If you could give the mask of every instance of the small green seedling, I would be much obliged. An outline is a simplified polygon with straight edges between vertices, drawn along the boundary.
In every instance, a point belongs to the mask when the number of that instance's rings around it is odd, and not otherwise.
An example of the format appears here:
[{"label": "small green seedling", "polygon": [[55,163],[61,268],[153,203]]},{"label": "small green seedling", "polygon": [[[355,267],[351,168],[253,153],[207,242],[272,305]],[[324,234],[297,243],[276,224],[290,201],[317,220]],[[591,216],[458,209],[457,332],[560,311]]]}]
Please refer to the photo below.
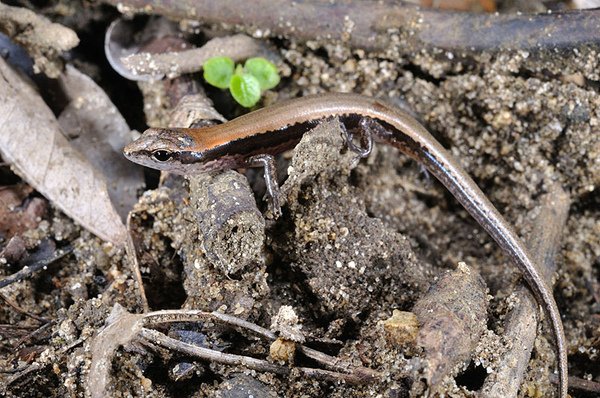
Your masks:
[{"label": "small green seedling", "polygon": [[228,57],[212,57],[205,62],[204,67],[204,79],[210,84],[221,89],[229,89],[233,97],[238,103],[244,107],[249,108],[255,105],[260,99],[262,92],[275,87],[280,82],[280,77],[277,69],[275,65],[266,59],[257,57],[247,59],[243,67],[239,63],[236,67],[233,60]]}]

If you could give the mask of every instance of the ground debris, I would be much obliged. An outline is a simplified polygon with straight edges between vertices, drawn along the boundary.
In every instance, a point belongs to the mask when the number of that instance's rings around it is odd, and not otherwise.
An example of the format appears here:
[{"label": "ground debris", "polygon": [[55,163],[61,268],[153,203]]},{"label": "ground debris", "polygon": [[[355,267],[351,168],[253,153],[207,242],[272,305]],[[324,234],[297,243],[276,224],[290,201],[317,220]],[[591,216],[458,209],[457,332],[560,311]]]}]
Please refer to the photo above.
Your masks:
[{"label": "ground debris", "polygon": [[[413,310],[419,321],[420,326],[416,343],[424,349],[423,357],[413,359],[418,364],[416,369],[422,368],[422,376],[414,379],[425,381],[429,390],[435,392],[441,389],[441,384],[446,376],[451,375],[455,368],[471,358],[482,334],[487,328],[487,307],[488,301],[487,288],[481,276],[473,269],[460,262],[456,270],[447,272],[436,281],[425,295],[418,300]],[[412,389],[413,394],[418,391],[422,392],[423,387],[417,381]]]},{"label": "ground debris", "polygon": [[106,181],[101,172],[93,167],[65,138],[56,119],[37,91],[0,57],[0,118],[3,122],[0,131],[0,154],[22,178],[54,204],[83,226],[101,238],[118,246],[124,245],[125,227],[110,200]]},{"label": "ground debris", "polygon": [[23,8],[13,7],[0,3],[0,30],[15,41],[27,49],[34,61],[34,73],[44,72],[49,78],[57,78],[61,73],[65,63],[61,57],[62,53],[67,51],[78,45],[79,39],[74,31],[64,26],[51,22],[44,17],[30,10]]},{"label": "ground debris", "polygon": [[303,343],[305,338],[301,331],[302,326],[299,322],[299,319],[291,306],[282,306],[279,310],[276,316],[273,317],[270,329],[274,332],[277,332],[282,338],[296,342]]},{"label": "ground debris", "polygon": [[393,345],[403,347],[414,347],[416,343],[419,327],[416,315],[413,313],[404,311],[394,310],[392,316],[384,321],[383,322],[383,327],[386,335],[385,337],[388,342]]},{"label": "ground debris", "polygon": [[[275,221],[261,215],[264,186],[260,171],[246,171],[246,177],[231,172],[196,184],[196,188],[218,190],[222,201],[231,192],[244,194],[240,202],[252,222],[237,231],[222,216],[202,207],[207,196],[197,192],[191,201],[189,182],[172,175],[160,178],[160,187],[144,194],[132,215],[141,279],[147,290],[150,308],[215,308],[240,317],[210,334],[221,348],[210,355],[237,353],[233,359],[264,358],[258,368],[210,362],[186,352],[149,343],[143,350],[131,345],[113,358],[111,380],[115,391],[134,396],[211,396],[244,390],[267,396],[274,391],[282,397],[401,397],[420,388],[422,350],[391,344],[384,322],[396,311],[410,311],[437,274],[463,260],[483,275],[494,296],[488,329],[484,328],[477,344],[440,384],[439,395],[458,397],[482,395],[459,381],[474,368],[490,381],[501,371],[499,360],[516,348],[503,339],[502,321],[518,296],[510,294],[520,279],[490,239],[441,187],[411,161],[391,148],[376,147],[372,156],[359,162],[344,147],[334,120],[321,130],[308,134],[299,149],[278,159],[280,182],[285,180],[283,216]],[[354,92],[383,98],[409,110],[447,147],[524,237],[539,197],[557,182],[568,190],[573,200],[565,233],[566,245],[558,252],[555,294],[561,307],[570,349],[572,374],[598,381],[596,372],[600,299],[597,265],[600,249],[598,216],[599,150],[598,54],[594,46],[548,51],[486,51],[429,49],[407,45],[424,29],[442,31],[449,41],[459,37],[448,33],[450,19],[433,26],[429,17],[406,30],[380,32],[391,45],[372,42],[381,51],[371,52],[349,45],[358,32],[353,17],[342,22],[342,40],[297,40],[293,33],[299,26],[274,21],[291,34],[285,38],[263,26],[252,28],[220,24],[200,25],[186,12],[180,24],[196,45],[229,32],[245,31],[279,49],[283,61],[282,86],[266,95],[264,104],[322,91]],[[4,344],[0,385],[15,379],[8,392],[18,396],[84,396],[90,362],[90,337],[102,329],[108,310],[118,301],[132,313],[150,310],[141,303],[130,269],[111,245],[104,245],[49,203],[45,217],[22,237],[28,251],[45,239],[74,245],[73,253],[32,279],[7,286],[1,293],[24,309],[23,313],[7,305],[0,307],[0,331]],[[93,75],[136,129],[144,129],[144,120],[130,121],[131,114],[141,119],[142,105],[151,126],[201,126],[223,119],[201,93],[201,78],[191,74],[146,85],[143,105],[135,88],[92,57],[102,58],[102,35],[117,11],[100,3],[76,1],[38,7],[38,11],[77,30],[83,44],[67,55],[76,65],[98,72]],[[305,344],[295,343],[292,363],[276,366],[267,358],[276,334],[265,328],[282,306],[291,306],[301,322]],[[554,393],[550,371],[554,359],[551,340],[538,337],[520,393],[531,396]],[[159,339],[219,322],[205,322],[153,325]],[[221,113],[230,118],[240,113],[226,93],[206,88]],[[426,320],[454,320],[463,334],[466,322],[432,298],[438,317],[425,313]],[[530,16],[492,15],[484,18],[491,22],[524,21]],[[168,374],[180,364],[195,369],[177,381]],[[571,28],[561,13],[538,15],[534,22],[557,20]],[[570,29],[568,34],[547,36],[544,43],[571,38],[583,30]],[[215,181],[241,183],[238,191],[211,187]],[[193,95],[176,117],[173,108],[185,93]],[[25,312],[52,321],[43,330]],[[0,159],[0,179],[9,174],[9,186],[16,181]],[[11,249],[17,258],[23,246],[8,247],[1,242],[0,250]],[[497,41],[495,35],[479,35],[467,39]],[[313,18],[301,28],[316,32]],[[153,188],[159,178],[148,172],[148,182]],[[320,14],[320,21],[338,28],[332,21]],[[33,132],[44,126],[40,122],[26,131]],[[246,4],[272,19],[252,2]],[[234,256],[236,250],[244,251],[245,259]],[[219,256],[209,260],[207,248]]]},{"label": "ground debris", "polygon": [[337,128],[339,122],[334,120],[319,126],[304,136],[295,151],[288,170],[289,176],[282,188],[282,192],[287,198],[291,229],[273,243],[277,255],[292,265],[292,269],[306,278],[307,287],[318,299],[318,310],[324,313],[333,313],[342,317],[358,311],[369,311],[372,305],[381,305],[381,300],[398,305],[407,302],[427,286],[424,269],[411,250],[405,237],[393,231],[385,229],[380,220],[368,217],[359,193],[346,181],[357,160],[356,155],[350,152],[340,153],[343,143]]}]

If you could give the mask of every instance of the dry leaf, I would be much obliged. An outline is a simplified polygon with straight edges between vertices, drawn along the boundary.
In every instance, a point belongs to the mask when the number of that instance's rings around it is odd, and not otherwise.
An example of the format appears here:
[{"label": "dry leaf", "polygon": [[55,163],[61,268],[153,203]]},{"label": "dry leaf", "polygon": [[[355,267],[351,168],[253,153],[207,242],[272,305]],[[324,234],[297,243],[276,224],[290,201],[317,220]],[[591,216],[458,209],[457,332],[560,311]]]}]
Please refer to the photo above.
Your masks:
[{"label": "dry leaf", "polygon": [[64,132],[71,138],[70,142],[97,170],[102,172],[108,185],[108,190],[111,200],[124,223],[128,213],[137,201],[137,190],[143,187],[144,183],[143,169],[129,161],[122,154],[123,147],[131,141],[131,131],[125,120],[103,90],[90,78],[71,65],[67,65],[66,71],[59,79],[64,93],[70,102],[60,115],[58,120]]},{"label": "dry leaf", "polygon": [[119,246],[123,245],[126,231],[125,227],[110,201],[106,184],[102,177],[69,143],[62,133],[55,117],[36,91],[2,59],[0,59],[0,154],[4,160],[9,163],[15,172],[69,216],[96,235]]}]

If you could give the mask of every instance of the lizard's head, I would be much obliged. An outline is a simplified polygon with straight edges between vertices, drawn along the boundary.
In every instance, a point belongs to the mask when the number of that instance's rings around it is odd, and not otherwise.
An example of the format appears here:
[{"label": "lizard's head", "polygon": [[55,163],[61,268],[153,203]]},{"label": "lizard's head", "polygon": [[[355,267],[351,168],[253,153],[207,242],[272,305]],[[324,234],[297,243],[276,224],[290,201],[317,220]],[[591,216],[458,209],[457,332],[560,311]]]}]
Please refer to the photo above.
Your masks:
[{"label": "lizard's head", "polygon": [[198,163],[202,161],[202,153],[194,151],[194,139],[185,131],[188,129],[181,129],[173,128],[169,129],[157,128],[150,128],[143,133],[141,137],[126,146],[123,151],[126,158],[136,163],[152,168],[182,174],[189,170],[189,164],[194,163]]}]

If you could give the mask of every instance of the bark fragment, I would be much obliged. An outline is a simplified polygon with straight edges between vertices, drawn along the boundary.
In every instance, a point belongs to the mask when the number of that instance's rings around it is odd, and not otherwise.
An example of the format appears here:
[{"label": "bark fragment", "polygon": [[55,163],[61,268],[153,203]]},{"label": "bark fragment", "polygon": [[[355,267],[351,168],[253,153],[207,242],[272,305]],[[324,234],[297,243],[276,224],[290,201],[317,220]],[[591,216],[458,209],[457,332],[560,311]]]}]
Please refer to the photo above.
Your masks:
[{"label": "bark fragment", "polygon": [[[424,357],[412,360],[422,371],[422,377],[415,377],[416,380],[424,380],[430,391],[434,393],[441,388],[444,377],[452,374],[458,365],[463,364],[469,360],[479,341],[481,336],[486,329],[488,300],[487,295],[487,288],[484,281],[478,273],[464,263],[459,263],[457,269],[444,274],[415,305],[413,311],[417,316],[420,326],[416,343],[424,349]],[[413,394],[424,386],[416,382],[412,389]]]},{"label": "bark fragment", "polygon": [[160,1],[155,0],[103,0],[118,7],[124,13],[154,13],[177,19],[192,19],[207,23],[221,23],[238,26],[252,33],[255,37],[272,36],[283,36],[305,41],[322,39],[340,41],[355,47],[373,51],[383,51],[393,43],[393,35],[389,35],[390,29],[402,35],[403,45],[412,49],[420,49],[424,47],[471,52],[506,48],[527,50],[572,48],[590,44],[597,47],[600,42],[597,33],[600,28],[600,10],[589,10],[573,12],[529,14],[484,14],[449,12],[420,8],[390,0],[373,2],[353,1],[307,1],[291,3],[286,0],[262,0],[250,2],[237,0],[224,0],[217,2],[209,0]]},{"label": "bark fragment", "polygon": [[[526,371],[534,345],[540,313],[538,304],[531,292],[526,286],[521,286],[514,294],[514,300],[516,304],[506,319],[503,338],[510,343],[512,348],[495,365],[496,371],[487,377],[482,388],[483,395],[487,397],[516,397]],[[556,269],[555,257],[560,245],[562,234],[567,218],[570,205],[570,198],[559,185],[554,184],[551,191],[542,196],[538,215],[535,220],[529,241],[532,253],[537,263],[541,265],[541,274],[551,283],[552,276]]]}]

